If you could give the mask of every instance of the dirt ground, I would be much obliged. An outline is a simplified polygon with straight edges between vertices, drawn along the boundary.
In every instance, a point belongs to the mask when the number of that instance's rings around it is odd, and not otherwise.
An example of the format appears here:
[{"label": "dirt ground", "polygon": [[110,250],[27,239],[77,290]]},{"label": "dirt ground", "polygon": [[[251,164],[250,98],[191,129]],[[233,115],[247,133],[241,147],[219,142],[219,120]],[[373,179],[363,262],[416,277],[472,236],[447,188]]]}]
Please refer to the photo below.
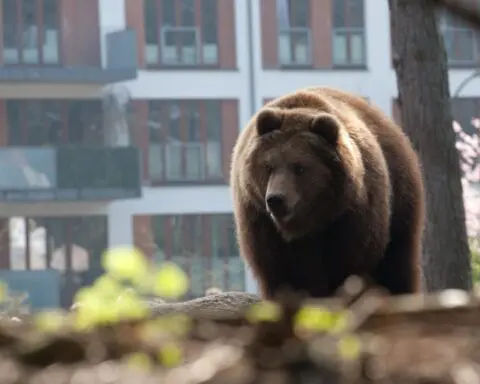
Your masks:
[{"label": "dirt ground", "polygon": [[[75,332],[67,328],[46,332],[33,325],[28,315],[21,320],[4,317],[0,324],[0,384],[29,383],[86,383],[172,383],[176,384],[217,383],[239,384],[278,383],[480,383],[480,300],[476,294],[453,291],[427,296],[421,295],[394,299],[385,297],[377,292],[368,291],[325,301],[300,302],[292,298],[278,302],[283,314],[279,317],[254,321],[246,316],[232,315],[230,307],[228,316],[199,316],[197,311],[191,309],[200,306],[205,310],[206,302],[218,309],[222,301],[233,307],[238,304],[227,294],[189,303],[177,303],[177,310],[158,310],[154,317],[140,321],[120,323],[106,327],[99,327],[87,332]],[[294,320],[303,307],[316,308],[314,312],[320,308],[349,314],[342,328],[337,333],[298,328]],[[250,306],[255,300],[250,296],[236,295]],[[152,304],[164,309],[169,305],[162,302]],[[187,320],[188,325],[180,333],[181,324]]]}]

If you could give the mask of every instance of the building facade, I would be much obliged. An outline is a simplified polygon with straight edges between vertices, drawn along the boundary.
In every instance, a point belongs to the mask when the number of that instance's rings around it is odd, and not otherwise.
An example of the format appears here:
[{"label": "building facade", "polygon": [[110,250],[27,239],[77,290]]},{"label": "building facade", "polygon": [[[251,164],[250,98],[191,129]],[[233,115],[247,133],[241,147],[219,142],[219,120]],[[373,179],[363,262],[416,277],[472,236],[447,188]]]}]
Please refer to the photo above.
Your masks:
[{"label": "building facade", "polygon": [[[99,256],[106,246],[135,244],[154,260],[172,259],[180,263],[192,277],[191,296],[201,295],[209,285],[231,290],[256,290],[254,282],[239,257],[235,241],[230,193],[228,183],[230,154],[238,132],[267,100],[304,86],[319,85],[338,87],[364,96],[390,116],[397,116],[395,100],[397,93],[389,33],[388,1],[370,0],[3,0],[0,60],[0,145],[0,165],[10,177],[0,189],[2,269],[22,272],[56,269],[67,286],[65,304],[78,285],[100,273]],[[443,13],[439,18],[448,53],[452,93],[474,70],[479,60],[479,34]],[[465,124],[479,111],[480,80],[474,78],[453,101],[455,116]],[[72,269],[81,283],[66,277]]]}]

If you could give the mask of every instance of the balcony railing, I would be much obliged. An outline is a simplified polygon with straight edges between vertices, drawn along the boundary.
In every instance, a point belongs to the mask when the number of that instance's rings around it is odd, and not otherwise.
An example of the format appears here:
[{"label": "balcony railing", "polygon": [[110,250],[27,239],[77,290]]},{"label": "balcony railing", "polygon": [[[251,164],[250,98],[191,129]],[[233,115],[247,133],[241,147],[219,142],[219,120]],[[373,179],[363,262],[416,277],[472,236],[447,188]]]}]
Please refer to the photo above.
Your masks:
[{"label": "balcony railing", "polygon": [[335,28],[333,32],[332,51],[333,66],[348,67],[357,67],[366,65],[366,57],[365,32],[364,28]]},{"label": "balcony railing", "polygon": [[279,30],[279,46],[278,50],[279,54],[279,63],[283,66],[304,66],[312,64],[312,52],[311,31],[309,28],[299,27],[293,27],[289,28],[283,28]]},{"label": "balcony railing", "polygon": [[40,48],[34,39],[21,53],[17,46],[3,47],[3,65],[0,65],[0,82],[45,82],[60,83],[105,84],[136,79],[138,72],[136,37],[136,32],[129,28],[119,30],[112,28],[112,30],[104,34],[105,48],[105,64],[101,65],[101,56],[98,46],[94,45],[83,60],[74,64],[69,63],[69,58],[61,57],[59,39],[57,31],[46,31],[48,36],[44,46]]},{"label": "balcony railing", "polygon": [[0,149],[0,201],[15,202],[58,201],[98,201],[133,198],[139,197],[141,193],[141,179],[140,156],[138,149],[133,147],[124,147],[92,148],[77,146],[52,148],[42,147],[9,147]]},{"label": "balcony railing", "polygon": [[182,27],[162,26],[159,31],[159,45],[155,44],[146,44],[146,60],[149,65],[178,66],[214,65],[218,63],[218,44],[213,42],[202,42],[200,39],[200,31],[198,27]]},{"label": "balcony railing", "polygon": [[223,180],[222,153],[221,143],[213,141],[209,141],[204,143],[198,142],[190,142],[186,143],[176,142],[171,142],[164,144],[151,145],[149,149],[149,171],[152,182],[180,182],[184,183],[193,182],[211,182]]}]

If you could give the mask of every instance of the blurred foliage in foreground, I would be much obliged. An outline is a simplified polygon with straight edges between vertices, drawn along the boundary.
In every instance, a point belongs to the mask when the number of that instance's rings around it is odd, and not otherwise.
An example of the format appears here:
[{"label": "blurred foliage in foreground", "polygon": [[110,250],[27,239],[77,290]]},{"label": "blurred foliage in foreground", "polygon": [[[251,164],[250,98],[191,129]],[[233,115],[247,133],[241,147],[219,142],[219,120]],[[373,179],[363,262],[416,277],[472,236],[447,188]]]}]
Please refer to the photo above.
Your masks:
[{"label": "blurred foliage in foreground", "polygon": [[[302,383],[325,382],[332,384],[361,383],[454,383],[467,381],[441,381],[454,375],[472,374],[473,364],[480,364],[480,355],[474,353],[480,345],[480,338],[469,332],[457,330],[479,325],[480,294],[449,290],[438,295],[390,298],[357,277],[350,277],[333,298],[322,300],[305,300],[300,296],[285,292],[274,301],[247,300],[247,293],[220,293],[185,302],[178,301],[188,289],[189,282],[183,271],[173,264],[152,265],[135,249],[123,248],[110,250],[102,257],[106,273],[76,296],[73,311],[50,310],[16,320],[7,315],[0,316],[0,384],[39,383],[68,384],[160,382],[176,384],[225,383],[231,384]],[[194,311],[161,312],[158,308],[193,306],[208,303],[208,311],[232,314],[232,308],[243,307],[232,316],[206,318]],[[10,302],[11,293],[5,285],[0,285],[0,298],[5,303]],[[165,300],[152,306],[143,294],[161,297]]]},{"label": "blurred foliage in foreground", "polygon": [[[156,364],[166,368],[171,368],[184,363],[185,352],[182,345],[195,331],[194,320],[185,314],[172,314],[161,316],[152,316],[151,309],[144,300],[144,295],[152,295],[168,301],[180,299],[188,290],[189,285],[187,274],[173,263],[165,262],[157,266],[151,264],[139,250],[130,248],[118,248],[107,251],[102,257],[103,266],[106,272],[91,285],[78,291],[74,300],[73,310],[69,311],[54,310],[42,311],[33,316],[30,323],[33,327],[34,331],[45,336],[63,334],[91,334],[99,329],[106,329],[127,323],[136,323],[135,336],[130,333],[131,340],[136,340],[140,343],[154,344],[156,349],[146,348],[150,351],[130,350],[126,357],[129,364],[147,369]],[[278,302],[264,301],[253,305],[245,314],[245,320],[253,326],[261,326],[267,324],[278,330],[272,334],[268,331],[261,332],[261,338],[281,338],[282,333],[275,324],[282,324],[283,332],[292,333],[293,339],[309,339],[314,334],[330,335],[331,340],[337,341],[329,346],[335,349],[332,354],[343,359],[354,359],[358,356],[361,346],[360,339],[348,332],[350,312],[343,309],[335,311],[324,307],[304,305],[293,310],[287,310]],[[0,284],[0,301],[7,302],[10,296],[6,284]],[[285,325],[286,318],[290,323]]]}]

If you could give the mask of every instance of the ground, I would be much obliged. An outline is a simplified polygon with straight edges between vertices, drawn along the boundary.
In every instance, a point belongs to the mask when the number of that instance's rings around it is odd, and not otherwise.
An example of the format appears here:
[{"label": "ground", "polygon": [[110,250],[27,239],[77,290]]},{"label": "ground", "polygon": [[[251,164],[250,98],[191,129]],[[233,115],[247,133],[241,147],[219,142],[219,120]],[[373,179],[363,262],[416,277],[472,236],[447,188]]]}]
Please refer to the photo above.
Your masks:
[{"label": "ground", "polygon": [[[119,324],[109,328],[100,328],[87,333],[55,332],[48,334],[33,327],[28,316],[19,321],[5,318],[0,325],[0,383],[135,383],[139,382],[190,383],[287,383],[288,377],[299,383],[319,382],[323,379],[330,383],[370,383],[379,382],[400,383],[477,383],[480,377],[476,363],[480,363],[479,301],[476,296],[452,290],[441,295],[389,298],[371,290],[352,294],[343,293],[336,299],[298,303],[295,298],[286,298],[277,309],[283,309],[284,316],[279,316],[262,304],[253,305],[257,312],[246,311],[246,317],[239,315],[259,300],[252,294],[226,293],[186,303],[169,304],[150,301],[160,319],[187,313],[192,322],[187,333],[178,334],[179,317],[174,320],[169,339],[158,327],[145,338],[145,324],[153,324],[153,320]],[[320,332],[320,328],[327,329],[325,319],[327,314],[348,314],[346,322],[337,321],[337,331]],[[309,314],[302,323],[291,316],[300,306]],[[178,351],[183,353],[184,361],[180,363]],[[226,308],[224,317],[218,307]],[[208,311],[215,306],[216,312]]]}]

